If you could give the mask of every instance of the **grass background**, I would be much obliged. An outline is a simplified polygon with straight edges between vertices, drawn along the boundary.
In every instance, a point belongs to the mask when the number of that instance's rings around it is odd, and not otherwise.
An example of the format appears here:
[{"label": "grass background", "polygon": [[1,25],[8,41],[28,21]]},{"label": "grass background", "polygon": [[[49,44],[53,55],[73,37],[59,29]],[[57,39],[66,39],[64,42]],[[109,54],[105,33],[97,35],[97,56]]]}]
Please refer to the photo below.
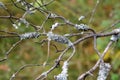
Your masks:
[{"label": "grass background", "polygon": [[[35,39],[25,40],[18,45],[11,53],[6,61],[2,62],[0,62],[0,80],[8,80],[13,73],[17,71],[20,67],[26,64],[41,64],[46,60],[47,52],[47,44],[43,45],[45,46],[39,46],[41,45],[34,42],[39,42],[46,37],[41,37],[37,39]],[[91,16],[91,12],[95,6],[96,2],[96,0],[56,0],[55,2],[47,6],[46,8],[51,11],[63,16],[72,22],[80,24],[81,22],[77,20],[82,15],[87,17],[82,21],[82,23],[88,24],[89,20]],[[81,43],[76,46],[76,50],[77,50],[75,55],[70,63],[69,70],[69,80],[76,80],[78,76],[88,70],[94,65],[98,58],[93,48],[93,44],[92,39],[89,39]],[[95,29],[97,33],[98,32],[102,31],[112,25],[115,21],[120,20],[120,4],[119,6],[120,1],[118,0],[101,0],[96,10],[93,20],[89,26]],[[49,61],[50,65],[43,67],[42,66],[32,67],[26,68],[18,74],[15,80],[33,80],[40,74],[44,71],[48,70],[54,63],[54,60],[58,57],[60,53],[55,53],[55,48],[51,46],[50,49],[50,56]],[[108,78],[108,80],[119,80],[120,78],[120,50],[119,52],[120,47],[119,40],[118,42],[114,44],[112,49],[108,51],[107,55],[104,57],[105,61],[111,63],[112,67],[112,69],[110,74]],[[12,26],[9,20],[5,19],[0,19],[0,30],[12,31],[20,33],[23,33],[33,31],[35,30],[31,27],[27,28],[23,25],[17,30]],[[19,39],[15,38],[8,38],[2,39],[0,37],[0,58],[3,58],[5,53],[11,46],[14,43]],[[1,1],[6,5],[11,13],[15,16],[20,17],[24,13],[22,10],[18,9],[12,4],[10,0],[0,0]],[[45,18],[41,13],[37,12],[33,15],[28,15],[26,19],[34,24],[39,25],[45,20]],[[54,32],[60,34],[70,33],[75,32],[79,32],[72,28],[69,28],[69,26],[64,26],[55,30]],[[99,39],[97,40],[98,44],[98,49],[102,52],[109,41],[110,36],[106,38]],[[58,67],[58,68],[48,75],[48,79],[46,80],[53,80],[53,77],[61,72],[61,67]],[[52,24],[61,20],[48,20],[45,26],[46,31],[49,31]],[[85,80],[96,80],[98,70],[96,70],[93,77],[87,77],[87,79]],[[8,15],[1,7],[0,10],[0,16],[5,15],[3,16]],[[66,46],[57,43],[51,42],[57,45],[59,49],[62,49]],[[68,57],[71,51],[71,50],[66,53],[63,59],[64,60]],[[79,37],[75,37],[71,38],[71,41],[74,41],[78,39],[83,36],[77,36]],[[114,27],[119,27],[120,25],[120,24],[118,24]],[[1,33],[0,33],[1,36],[3,34]],[[33,0],[29,0],[27,1],[31,1]]]}]

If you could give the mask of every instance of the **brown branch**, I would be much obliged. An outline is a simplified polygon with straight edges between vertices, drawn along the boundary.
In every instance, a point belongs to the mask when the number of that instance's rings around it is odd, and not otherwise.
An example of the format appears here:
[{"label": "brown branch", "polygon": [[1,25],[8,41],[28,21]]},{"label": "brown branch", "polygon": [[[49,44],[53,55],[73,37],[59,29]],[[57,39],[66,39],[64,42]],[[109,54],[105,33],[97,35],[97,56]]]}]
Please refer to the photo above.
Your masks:
[{"label": "brown branch", "polygon": [[102,54],[100,58],[96,63],[91,69],[84,73],[79,76],[78,80],[85,80],[86,77],[90,75],[94,72],[101,62],[102,60],[103,62],[103,59],[106,54],[106,53],[110,47],[112,45],[113,41],[110,41]]},{"label": "brown branch", "polygon": [[0,59],[0,62],[4,61],[8,59],[8,56],[13,49],[23,40],[19,40],[19,41],[13,44],[10,48],[5,54],[5,57],[2,59]]},{"label": "brown branch", "polygon": [[[40,36],[44,36],[49,37],[44,28],[45,25],[48,19],[55,19],[57,18],[63,21],[63,23],[60,23],[56,26],[66,25],[73,26],[71,27],[75,28],[80,31],[86,31],[86,33],[89,32],[93,32],[88,34],[82,33],[84,34],[79,33],[75,33],[69,34],[67,36],[68,37],[77,36],[82,35],[82,37],[77,40],[73,42],[71,46],[69,46],[63,50],[62,50],[60,55],[59,56],[56,60],[52,67],[45,72],[44,72],[35,79],[36,80],[45,79],[48,74],[49,74],[56,68],[60,65],[60,61],[61,61],[63,57],[70,48],[74,49],[73,50],[72,54],[70,55],[66,61],[70,61],[73,56],[75,53],[75,48],[74,46],[79,44],[80,42],[85,41],[85,40],[90,38],[94,38],[94,48],[99,57],[99,59],[93,67],[88,71],[84,73],[80,76],[78,80],[84,80],[88,75],[92,75],[92,74],[103,60],[103,59],[106,54],[106,53],[114,41],[111,40],[107,46],[102,54],[98,51],[97,46],[97,39],[101,37],[106,37],[108,36],[120,34],[120,31],[116,32],[115,31],[104,33],[96,33],[94,29],[91,28],[87,25],[82,23],[80,24],[77,24],[70,21],[64,17],[50,11],[46,10],[45,10],[42,8],[41,7],[44,7],[50,4],[56,0],[50,0],[50,1],[46,3],[42,3],[42,5],[37,2],[37,0],[35,0],[39,6],[39,7],[36,7],[27,1],[25,0],[21,0],[20,3],[16,2],[13,0],[11,0],[12,4],[19,9],[23,10],[24,12],[23,16],[22,14],[23,23],[26,25],[28,25],[24,23],[26,23],[31,24],[28,26],[32,26],[34,29],[38,34],[38,35],[33,34],[35,33],[30,33],[20,34],[13,32],[3,31],[1,30],[0,32],[7,34],[8,35],[0,35],[0,38],[7,38],[18,37],[22,40],[20,40],[12,45],[9,49],[5,54],[5,58],[0,60],[0,62],[1,62],[8,59],[8,56],[12,50],[24,39],[38,38]],[[29,22],[25,19],[27,14],[30,13],[27,11],[33,11],[35,10],[43,14],[46,18],[42,23],[41,26],[38,26],[34,24]],[[12,13],[5,7],[2,8],[10,15],[8,16],[0,16],[0,19],[6,19],[10,20],[12,24],[16,24],[18,21],[19,23],[21,18],[12,15]],[[17,72],[12,75],[10,80],[13,80],[17,75],[20,71],[27,67],[36,66],[41,66],[36,64],[35,65],[31,64],[27,65],[25,65],[20,68]],[[69,41],[69,39],[63,37],[66,37],[66,36],[61,36],[60,34],[58,38],[58,35],[54,34],[54,41],[61,42],[62,42],[65,40],[63,39],[67,40],[67,44]],[[90,24],[92,21],[96,10],[100,0],[97,0],[97,2],[93,10],[92,11],[89,22],[88,24]],[[120,23],[120,20],[116,22],[109,27],[109,29],[116,25],[116,24]],[[58,50],[57,46],[53,44],[48,44],[54,46],[58,53],[59,50]],[[43,32],[41,33],[38,32],[42,29],[43,29]],[[51,49],[48,49],[48,54],[50,50]],[[21,4],[21,2],[24,2],[24,4]],[[57,40],[60,38],[62,38],[61,40]],[[15,20],[16,20],[16,22],[14,22],[12,21]],[[42,44],[45,42],[43,41],[44,42],[40,44]],[[22,24],[22,19],[21,21]],[[83,25],[82,27],[81,24]],[[44,0],[40,0],[42,1]],[[57,35],[57,39],[56,37]],[[18,5],[19,4],[21,5]],[[29,9],[30,8],[32,9]],[[52,30],[51,31],[52,33]]]},{"label": "brown branch", "polygon": [[20,18],[13,16],[0,16],[1,19],[6,19],[10,18],[18,20]]},{"label": "brown branch", "polygon": [[14,80],[15,78],[20,72],[21,71],[26,68],[36,66],[42,66],[42,64],[27,64],[25,65],[20,68],[11,76],[10,80]]}]

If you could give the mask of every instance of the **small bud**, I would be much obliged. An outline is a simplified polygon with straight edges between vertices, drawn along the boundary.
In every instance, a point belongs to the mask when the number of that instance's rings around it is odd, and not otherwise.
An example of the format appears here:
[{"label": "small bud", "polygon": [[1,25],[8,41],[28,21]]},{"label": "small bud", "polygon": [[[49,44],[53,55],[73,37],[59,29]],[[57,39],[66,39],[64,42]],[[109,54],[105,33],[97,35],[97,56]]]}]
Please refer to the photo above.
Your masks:
[{"label": "small bud", "polygon": [[112,32],[120,33],[120,28],[116,29],[115,28]]},{"label": "small bud", "polygon": [[21,18],[20,17],[20,22],[26,25],[27,28],[29,25],[29,23],[25,20],[27,19]]},{"label": "small bud", "polygon": [[80,21],[84,19],[86,17],[84,16],[80,16],[78,20]]},{"label": "small bud", "polygon": [[16,0],[16,2],[20,2],[22,0]]},{"label": "small bud", "polygon": [[57,27],[59,23],[56,23],[52,25],[52,29],[50,30],[53,30]]},{"label": "small bud", "polygon": [[21,26],[21,23],[19,21],[18,26]]},{"label": "small bud", "polygon": [[117,41],[118,40],[118,36],[116,35],[112,35],[110,39],[112,41]]},{"label": "small bud", "polygon": [[70,36],[70,34],[66,34],[64,35],[65,37]]},{"label": "small bud", "polygon": [[12,24],[15,29],[18,29],[18,26],[16,24]]},{"label": "small bud", "polygon": [[51,13],[49,17],[50,18],[54,18],[58,15]]}]

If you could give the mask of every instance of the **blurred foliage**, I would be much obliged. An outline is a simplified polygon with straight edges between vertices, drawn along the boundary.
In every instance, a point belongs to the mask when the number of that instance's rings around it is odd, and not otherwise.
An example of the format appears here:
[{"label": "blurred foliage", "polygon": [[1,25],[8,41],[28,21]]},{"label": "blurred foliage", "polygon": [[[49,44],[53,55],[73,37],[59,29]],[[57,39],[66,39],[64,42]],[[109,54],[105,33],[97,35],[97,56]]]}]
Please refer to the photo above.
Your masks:
[{"label": "blurred foliage", "polygon": [[[45,37],[40,37],[39,39],[35,39],[25,40],[14,49],[9,56],[8,60],[0,63],[0,80],[8,80],[12,74],[16,71],[22,66],[26,64],[41,64],[46,60],[47,50],[47,44],[40,46],[41,45],[35,42],[40,42],[41,38],[43,39]],[[91,13],[96,3],[96,0],[56,0],[56,1],[46,7],[46,9],[51,10],[51,11],[63,16],[69,20],[75,23],[82,23],[78,21],[78,18],[83,15],[87,17],[81,22],[88,24],[89,20],[91,16]],[[98,58],[97,55],[94,50],[92,44],[93,46],[92,38],[81,43],[76,46],[77,50],[76,54],[73,58],[70,64],[69,69],[69,80],[73,80],[77,79],[78,76],[88,70],[94,65]],[[93,28],[98,32],[102,31],[107,28],[115,22],[115,21],[120,19],[120,1],[118,0],[100,0],[100,4],[98,6],[96,11],[92,22],[89,26]],[[15,80],[32,80],[38,76],[42,72],[47,70],[54,64],[53,60],[55,60],[59,55],[59,53],[55,53],[55,48],[51,46],[50,49],[51,50],[50,55],[49,61],[50,65],[49,64],[46,68],[41,66],[39,67],[34,67],[26,68],[22,71],[19,74]],[[120,50],[119,52],[120,46],[119,41],[114,44],[112,48],[107,54],[105,57],[105,61],[111,63],[112,65],[112,70],[110,75],[109,80],[119,80],[120,78]],[[35,30],[31,27],[27,28],[23,25],[17,30],[13,28],[9,20],[4,19],[0,19],[0,30],[12,31],[16,32],[21,33],[29,32]],[[0,39],[0,58],[4,57],[4,53],[9,49],[11,45],[17,41],[18,39],[7,38],[5,39]],[[22,10],[18,9],[14,6],[13,5],[10,0],[0,0],[1,1],[6,5],[14,16],[21,17],[24,12]],[[45,19],[44,15],[40,13],[37,12],[36,14],[30,15],[27,16],[28,21],[32,22],[33,24],[40,25]],[[109,37],[107,38],[102,38],[97,40],[98,46],[97,46],[101,53],[103,51],[109,41]],[[71,28],[68,29],[68,26],[64,26],[55,30],[55,33],[64,34],[64,33],[77,32]],[[53,71],[49,76],[48,74],[48,80],[52,80],[54,76],[60,73],[61,69],[59,66],[58,68]],[[51,26],[54,22],[60,21],[59,19],[57,20],[48,20],[45,26],[46,31],[49,31]],[[97,76],[97,69],[94,74],[94,77],[90,77],[85,80],[95,80]],[[0,15],[8,15],[5,11],[0,8]],[[64,47],[63,45],[56,43],[55,44],[59,46],[58,48],[62,50]],[[70,52],[69,50],[66,56],[65,54],[64,60],[65,59],[69,56]],[[75,37],[70,40],[74,40],[79,39],[79,37]],[[119,27],[120,25],[120,24],[117,24],[117,25],[113,27]],[[29,0],[27,1],[31,1],[33,0]]]}]

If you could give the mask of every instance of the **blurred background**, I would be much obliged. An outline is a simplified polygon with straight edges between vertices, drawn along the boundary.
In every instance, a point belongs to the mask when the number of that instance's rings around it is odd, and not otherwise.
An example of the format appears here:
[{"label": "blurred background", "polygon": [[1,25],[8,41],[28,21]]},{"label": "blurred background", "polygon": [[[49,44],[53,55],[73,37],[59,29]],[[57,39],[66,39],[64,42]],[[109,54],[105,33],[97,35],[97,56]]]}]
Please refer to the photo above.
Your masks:
[{"label": "blurred background", "polygon": [[[91,16],[91,13],[94,8],[96,4],[97,0],[56,0],[56,1],[45,7],[47,9],[60,15],[64,17],[70,21],[78,24],[83,23],[87,24],[92,28],[96,30],[96,32],[100,32],[106,29],[112,25],[115,21],[120,20],[120,0],[100,0],[100,2],[96,9],[95,14],[91,23],[89,25],[88,23]],[[41,40],[47,38],[45,37],[41,37],[37,39],[28,39],[21,42],[10,54],[7,61],[1,62],[0,63],[0,80],[9,80],[13,73],[14,73],[22,66],[28,64],[42,64],[45,62],[47,55],[47,43],[46,43],[42,46],[35,42],[40,42]],[[98,59],[98,57],[93,48],[93,39],[89,39],[85,41],[80,43],[81,44],[76,45],[76,53],[72,59],[69,66],[69,80],[76,80],[80,74],[81,74],[85,72],[91,68],[95,64]],[[41,66],[37,66],[31,67],[26,68],[19,73],[15,79],[16,80],[34,80],[38,75],[47,70],[53,65],[55,60],[60,54],[61,53],[56,53],[55,47],[51,46],[50,45],[50,50],[49,65],[45,67]],[[108,78],[108,80],[120,80],[120,45],[118,40],[112,47],[108,52],[104,59],[107,62],[111,63],[112,67],[112,69]],[[28,28],[23,25],[17,29],[14,28],[9,20],[0,18],[0,30],[10,31],[13,32],[22,33],[34,31],[33,27],[28,27]],[[17,40],[18,42],[18,38],[0,38],[0,59],[5,57],[5,53]],[[25,12],[17,8],[12,4],[11,0],[0,0],[0,2],[3,2],[12,14],[17,17],[21,17],[24,13]],[[41,25],[44,20],[45,20],[45,16],[42,14],[38,12],[34,13],[36,14],[28,15],[26,18],[28,21],[36,25]],[[80,32],[69,26],[63,26],[56,29],[55,29],[54,33],[61,34]],[[105,37],[107,38],[99,38],[97,41],[98,45],[97,46],[100,52],[102,52],[108,43],[110,37]],[[46,31],[50,31],[51,25],[55,23],[56,22],[61,22],[58,18],[58,20],[56,20],[52,19],[48,20],[44,27]],[[61,71],[61,66],[60,66],[49,74],[47,80],[53,80],[54,76],[55,75],[59,74]],[[94,72],[94,77],[89,76],[86,80],[96,80],[98,69]],[[65,45],[53,42],[50,42],[57,45],[58,49],[62,50],[63,49],[65,48]],[[0,16],[6,16],[9,14],[1,8],[0,9]],[[64,56],[63,60],[66,60],[69,56],[72,50],[69,50],[65,56]],[[74,41],[78,39],[83,36],[77,36],[69,39],[74,42]],[[78,20],[80,16],[85,16],[86,18],[81,21],[78,21]],[[116,24],[115,28],[120,26],[120,24]],[[25,0],[27,1],[31,1],[32,3],[32,0]],[[4,33],[0,33],[1,36]],[[48,1],[50,0],[45,0]],[[112,29],[108,30],[109,31]]]}]

